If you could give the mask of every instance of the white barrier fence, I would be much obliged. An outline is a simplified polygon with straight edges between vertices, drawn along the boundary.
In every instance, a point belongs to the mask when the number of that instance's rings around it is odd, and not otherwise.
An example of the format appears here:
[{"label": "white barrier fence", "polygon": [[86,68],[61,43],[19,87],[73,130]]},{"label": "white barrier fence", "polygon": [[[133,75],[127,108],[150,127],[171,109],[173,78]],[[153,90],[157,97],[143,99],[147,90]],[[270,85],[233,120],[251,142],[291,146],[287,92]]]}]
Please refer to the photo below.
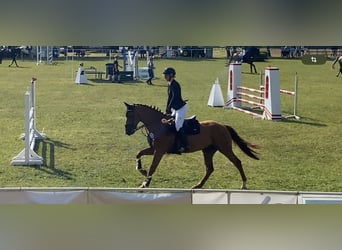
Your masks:
[{"label": "white barrier fence", "polygon": [[31,91],[27,91],[25,94],[25,133],[21,137],[25,142],[25,148],[16,156],[12,159],[11,164],[14,165],[43,165],[43,158],[39,156],[35,151],[34,153],[35,144],[36,140],[42,140],[48,138],[44,133],[40,133],[36,128],[36,117],[35,94],[35,83],[36,79],[32,77],[31,86]]},{"label": "white barrier fence", "polygon": [[[294,97],[294,113],[283,118],[294,118],[298,119],[300,118],[297,114],[297,103],[298,79],[296,73],[294,91],[280,89],[280,84],[279,69],[276,67],[265,67],[265,74],[260,74],[260,85],[258,89],[242,86],[242,79],[241,64],[237,63],[229,64],[228,85],[226,107],[233,109],[252,115],[257,118],[278,121],[282,119],[281,109],[280,94],[286,94]],[[252,105],[252,107],[244,106],[242,104]],[[262,80],[264,77],[264,84]]]},{"label": "white barrier fence", "polygon": [[0,204],[265,204],[342,204],[342,192],[299,192],[295,191],[243,190],[219,190],[203,189],[199,190],[185,189],[155,189],[151,188],[145,189],[131,188],[80,188],[65,187],[57,188],[16,188],[0,188]]},{"label": "white barrier fence", "polygon": [[[280,94],[285,94],[291,96],[293,96],[293,114],[291,114],[284,117],[287,118],[292,118],[299,119],[301,118],[297,115],[298,99],[298,76],[296,72],[295,76],[294,85],[294,89],[293,91],[282,89],[280,89]],[[260,85],[260,90],[262,90],[263,92],[264,86],[262,85]],[[262,74],[261,75],[262,77]]]}]

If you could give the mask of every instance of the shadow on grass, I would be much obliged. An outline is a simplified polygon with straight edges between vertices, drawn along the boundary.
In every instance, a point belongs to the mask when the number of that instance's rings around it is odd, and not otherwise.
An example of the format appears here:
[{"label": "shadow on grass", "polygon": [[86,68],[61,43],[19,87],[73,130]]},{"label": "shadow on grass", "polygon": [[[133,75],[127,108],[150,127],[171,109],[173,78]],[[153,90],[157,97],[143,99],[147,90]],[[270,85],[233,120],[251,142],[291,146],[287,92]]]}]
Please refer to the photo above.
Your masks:
[{"label": "shadow on grass", "polygon": [[81,85],[90,86],[94,86],[94,84],[88,83],[82,83],[78,84],[75,85],[80,85],[83,86]]},{"label": "shadow on grass", "polygon": [[327,125],[314,120],[309,118],[304,117],[300,117],[300,119],[290,118],[286,118],[282,120],[282,122],[291,123],[307,125],[321,127],[326,127]]},{"label": "shadow on grass", "polygon": [[94,83],[99,83],[108,84],[106,83],[110,84],[108,83],[112,84],[111,83],[109,80],[101,79],[94,79],[88,78],[88,81],[90,81]]},{"label": "shadow on grass", "polygon": [[145,82],[141,80],[126,81],[118,82],[112,82],[109,80],[94,79],[90,79],[91,82],[101,84],[119,85],[129,86],[130,85],[135,85],[140,84]]},{"label": "shadow on grass", "polygon": [[[74,61],[79,62],[104,62],[104,66],[107,63],[112,63],[112,60],[109,60],[109,58],[105,56],[93,56],[87,57],[89,56],[83,57],[78,57],[74,56],[73,59]],[[63,59],[61,60],[66,60],[64,59]]]},{"label": "shadow on grass", "polygon": [[[146,79],[140,79],[127,81],[117,82],[113,82],[110,80],[106,79],[88,78],[88,81],[91,81],[92,83],[103,84],[112,84],[129,85],[133,85],[137,84],[144,83],[147,85],[146,81],[148,80]],[[155,77],[153,80],[153,81],[161,79],[159,77]],[[159,86],[154,84],[153,84],[155,86]],[[164,85],[167,87],[167,84]],[[87,84],[82,84],[85,85]]]},{"label": "shadow on grass", "polygon": [[[44,160],[44,164],[41,166],[33,166],[34,168],[49,174],[55,175],[63,178],[67,180],[72,180],[74,179],[70,173],[66,171],[60,170],[55,168],[55,147],[61,147],[69,149],[71,145],[65,143],[47,138],[47,139],[41,141],[37,141],[35,151],[39,150],[41,153],[41,155]],[[41,145],[41,150],[39,149]]]},{"label": "shadow on grass", "polygon": [[245,72],[241,72],[242,74],[255,75],[260,76],[260,73],[247,72],[243,71]]},{"label": "shadow on grass", "polygon": [[20,66],[20,64],[18,67],[11,65],[13,66],[7,66],[10,68],[20,69],[24,69],[31,68],[31,67],[24,66]]}]

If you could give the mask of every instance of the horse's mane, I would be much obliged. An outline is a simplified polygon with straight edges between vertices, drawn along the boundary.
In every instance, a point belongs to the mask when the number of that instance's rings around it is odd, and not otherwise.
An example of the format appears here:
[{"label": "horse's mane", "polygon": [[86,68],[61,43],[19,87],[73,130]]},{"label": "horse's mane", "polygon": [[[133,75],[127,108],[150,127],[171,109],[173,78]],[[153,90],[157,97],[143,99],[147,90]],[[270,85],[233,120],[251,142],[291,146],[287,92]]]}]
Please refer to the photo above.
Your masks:
[{"label": "horse's mane", "polygon": [[161,109],[155,106],[143,104],[134,104],[134,106],[138,106],[150,109],[151,110],[155,111],[163,115],[167,115],[165,113],[161,111]]}]

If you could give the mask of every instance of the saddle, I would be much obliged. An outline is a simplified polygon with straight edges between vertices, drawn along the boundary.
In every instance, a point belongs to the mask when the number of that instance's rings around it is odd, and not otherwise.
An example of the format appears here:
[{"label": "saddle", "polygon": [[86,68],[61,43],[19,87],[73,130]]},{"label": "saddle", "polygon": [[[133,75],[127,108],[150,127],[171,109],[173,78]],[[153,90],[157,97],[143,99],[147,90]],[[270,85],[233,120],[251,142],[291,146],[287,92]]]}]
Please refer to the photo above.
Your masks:
[{"label": "saddle", "polygon": [[[186,134],[188,135],[192,135],[200,133],[200,124],[196,117],[196,115],[194,115],[190,117],[185,119],[183,124],[183,128]],[[172,117],[168,119],[162,119],[162,124],[163,122],[166,126],[167,125],[169,131],[174,132],[176,132],[175,124],[174,122],[174,118]]]},{"label": "saddle", "polygon": [[191,135],[192,135],[200,133],[200,124],[196,117],[196,115],[194,115],[190,117],[185,119],[183,125],[184,131],[185,129],[186,134]]}]

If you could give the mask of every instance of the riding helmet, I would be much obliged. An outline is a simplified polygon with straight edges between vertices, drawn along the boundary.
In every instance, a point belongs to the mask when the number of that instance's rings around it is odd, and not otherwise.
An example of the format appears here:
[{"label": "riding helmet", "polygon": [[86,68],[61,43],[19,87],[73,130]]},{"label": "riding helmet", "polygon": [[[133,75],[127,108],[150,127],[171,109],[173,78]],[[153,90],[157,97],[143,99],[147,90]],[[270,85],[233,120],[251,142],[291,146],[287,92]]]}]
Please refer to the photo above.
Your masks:
[{"label": "riding helmet", "polygon": [[163,74],[166,74],[174,76],[176,75],[176,73],[175,69],[171,67],[167,67],[163,72]]}]

